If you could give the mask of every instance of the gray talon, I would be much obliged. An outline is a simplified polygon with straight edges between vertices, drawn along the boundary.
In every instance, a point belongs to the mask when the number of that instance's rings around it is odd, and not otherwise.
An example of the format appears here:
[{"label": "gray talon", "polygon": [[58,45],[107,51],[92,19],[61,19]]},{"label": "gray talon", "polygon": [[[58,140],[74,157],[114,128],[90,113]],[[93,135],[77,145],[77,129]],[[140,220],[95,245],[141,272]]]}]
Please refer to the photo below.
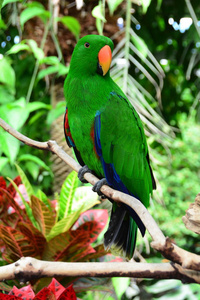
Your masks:
[{"label": "gray talon", "polygon": [[83,183],[87,183],[87,181],[84,177],[85,173],[91,173],[92,175],[92,171],[87,167],[89,166],[85,165],[78,171],[78,176],[79,180]]},{"label": "gray talon", "polygon": [[106,197],[100,190],[103,185],[108,185],[108,183],[106,179],[104,178],[100,180],[93,186],[92,190],[95,192],[97,192],[98,195],[102,197]]}]

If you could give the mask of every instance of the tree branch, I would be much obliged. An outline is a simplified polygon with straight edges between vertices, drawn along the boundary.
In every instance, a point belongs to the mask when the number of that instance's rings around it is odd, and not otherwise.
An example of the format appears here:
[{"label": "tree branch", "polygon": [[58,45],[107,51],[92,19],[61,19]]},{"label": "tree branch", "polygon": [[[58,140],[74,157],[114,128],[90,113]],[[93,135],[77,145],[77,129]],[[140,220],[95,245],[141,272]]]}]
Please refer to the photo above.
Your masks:
[{"label": "tree branch", "polygon": [[114,277],[118,276],[125,277],[144,278],[167,279],[179,279],[185,282],[193,283],[196,282],[200,283],[200,278],[197,272],[189,270],[183,271],[179,265],[171,263],[148,263],[126,262],[122,262],[118,263],[116,262],[94,263],[83,263],[75,262],[71,263],[63,262],[55,262],[43,261],[30,257],[22,257],[16,262],[6,266],[0,267],[0,281],[12,279],[16,279],[23,283],[34,279],[38,279],[44,277]]},{"label": "tree branch", "polygon": [[[114,190],[107,186],[102,186],[101,192],[118,203],[124,203],[132,208],[142,220],[153,240],[150,246],[160,252],[161,252],[164,257],[176,264],[159,264],[159,272],[164,273],[167,265],[168,271],[165,272],[171,273],[172,278],[177,278],[177,271],[183,280],[195,280],[192,282],[196,282],[200,283],[200,256],[197,255],[184,250],[171,242],[169,238],[166,238],[151,215],[142,203],[135,198],[121,192]],[[55,141],[41,142],[35,141],[23,135],[11,127],[4,121],[0,118],[0,126],[3,128],[13,136],[29,146],[50,151],[58,156],[77,172],[78,172],[81,167],[79,164],[59,147]],[[141,264],[143,263],[136,264],[128,263],[125,269],[123,269],[124,263],[120,263],[120,270],[117,263],[113,265],[110,263],[106,263],[105,270],[109,270],[109,266],[113,266],[110,270],[112,274],[111,276],[126,276],[157,278],[157,264]],[[94,273],[98,276],[109,276],[104,274],[100,271],[102,267],[103,263],[98,263],[98,268],[91,263],[87,263],[83,269],[80,269],[78,263],[73,263],[73,266],[78,266],[78,268],[70,267],[83,276],[95,276]],[[87,181],[94,185],[99,179],[90,173],[86,173],[84,176]],[[138,265],[137,273],[132,267]],[[85,267],[88,271],[87,275],[83,271]],[[71,271],[68,276],[77,276],[73,275]],[[12,265],[0,268],[7,268]],[[142,270],[142,275],[140,275],[140,270]],[[91,264],[91,269],[88,268]],[[129,269],[128,273],[125,272]],[[55,264],[59,264],[57,261]],[[165,278],[164,276],[159,278]],[[153,271],[151,272],[151,267]]]}]

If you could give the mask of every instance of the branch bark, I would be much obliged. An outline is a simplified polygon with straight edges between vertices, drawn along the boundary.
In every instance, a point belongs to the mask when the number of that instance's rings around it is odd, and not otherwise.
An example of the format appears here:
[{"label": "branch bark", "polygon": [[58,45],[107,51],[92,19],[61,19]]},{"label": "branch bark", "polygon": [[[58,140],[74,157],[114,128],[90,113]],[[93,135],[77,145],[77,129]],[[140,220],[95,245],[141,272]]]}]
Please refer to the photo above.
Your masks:
[{"label": "branch bark", "polygon": [[22,257],[16,262],[6,266],[0,267],[0,281],[12,279],[16,279],[23,283],[34,279],[38,279],[44,277],[88,277],[113,277],[120,276],[125,277],[144,278],[167,279],[179,279],[185,282],[193,283],[196,282],[200,283],[199,275],[195,271],[187,270],[183,272],[182,268],[179,265],[171,263],[148,263],[126,262],[116,263],[118,262],[94,263],[83,263],[75,262],[71,263],[63,262],[55,262],[43,261],[30,257]]},{"label": "branch bark", "polygon": [[[158,269],[161,274],[166,272],[172,276],[171,278],[177,278],[177,271],[180,276],[179,279],[186,280],[190,282],[196,282],[200,283],[200,256],[189,252],[172,243],[168,237],[166,238],[151,215],[142,203],[135,198],[121,192],[114,190],[107,186],[102,186],[101,192],[118,203],[124,203],[130,206],[138,215],[142,220],[153,240],[151,244],[151,247],[162,253],[163,256],[173,262],[170,266],[165,264],[159,264],[159,269],[157,264],[149,264],[145,265],[140,262],[135,272],[132,263],[129,263],[125,266],[124,263],[120,263],[120,270],[117,263],[112,264],[110,263],[106,263],[105,270],[109,270],[108,266],[112,267],[108,273],[113,273],[110,276],[128,276],[141,277],[156,278]],[[23,135],[11,127],[4,121],[0,118],[0,126],[17,139],[29,146],[50,151],[58,156],[77,172],[78,172],[81,167],[79,164],[59,147],[55,141],[39,142],[31,139]],[[79,274],[79,276],[95,276],[94,273],[98,276],[109,276],[104,274],[100,271],[102,267],[103,263],[99,263],[97,265],[86,263],[82,270],[79,264],[73,262],[73,268],[70,263],[72,269],[76,270]],[[86,173],[84,176],[87,181],[94,185],[99,179],[90,173]],[[69,272],[67,276],[76,276],[71,274],[74,272]],[[2,268],[9,268],[10,266],[1,267]],[[125,267],[129,269],[123,269],[123,265]],[[162,279],[166,277],[158,277]],[[169,268],[166,270],[166,265]],[[89,273],[84,273],[88,270]],[[129,270],[127,275],[126,270]],[[55,264],[59,264],[57,261]],[[74,268],[75,265],[78,268]],[[83,271],[85,267],[86,271]],[[164,274],[159,276],[165,276]],[[153,271],[151,272],[151,267]]]}]

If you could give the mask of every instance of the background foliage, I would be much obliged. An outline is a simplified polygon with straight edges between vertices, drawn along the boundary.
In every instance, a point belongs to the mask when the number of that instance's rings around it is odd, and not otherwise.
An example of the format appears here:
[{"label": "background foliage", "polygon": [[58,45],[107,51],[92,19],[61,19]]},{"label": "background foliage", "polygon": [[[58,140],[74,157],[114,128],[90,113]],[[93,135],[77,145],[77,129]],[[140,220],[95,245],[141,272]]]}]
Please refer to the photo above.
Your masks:
[{"label": "background foliage", "polygon": [[[115,44],[111,73],[113,78],[124,90],[142,118],[148,140],[154,172],[156,176],[158,188],[154,194],[150,210],[166,235],[171,237],[178,245],[196,253],[200,252],[199,237],[186,229],[181,219],[189,205],[199,191],[200,174],[199,148],[200,140],[200,108],[199,104],[200,94],[200,19],[200,6],[198,0],[167,1],[169,0],[135,1],[106,0],[98,1],[60,1],[56,6],[50,1],[25,1],[5,0],[0,2],[2,16],[0,22],[0,117],[15,128],[33,139],[43,141],[49,139],[52,122],[65,110],[65,103],[61,101],[55,106],[52,100],[51,89],[58,84],[62,85],[68,70],[71,54],[78,38],[87,34],[101,33],[112,38]],[[31,183],[33,194],[48,207],[47,198],[55,198],[52,194],[52,184],[54,177],[51,167],[50,154],[23,145],[0,128],[0,172],[3,177],[15,178],[18,174],[14,163],[19,164]],[[83,299],[138,299],[157,298],[161,299],[174,296],[180,299],[199,299],[198,291],[193,285],[183,286],[177,281],[163,281],[155,282],[144,280],[137,286],[135,281],[121,278],[102,284],[101,280],[91,279],[79,280],[76,287]],[[71,191],[75,191],[74,180],[67,183],[70,191],[67,195],[65,183],[60,193],[60,207],[55,222],[60,222],[70,213],[72,208],[69,204],[77,206]],[[160,261],[162,258],[149,251],[148,239],[139,241],[139,251],[147,261]],[[39,220],[34,220],[26,204],[27,213],[37,229],[45,236],[44,228]],[[85,286],[93,286],[97,291],[83,292]],[[14,217],[10,225],[14,224],[18,220]],[[7,217],[1,217],[1,226]],[[102,238],[103,232],[99,237],[96,247]],[[91,198],[87,191],[85,199]],[[70,196],[72,201],[66,201]]]}]

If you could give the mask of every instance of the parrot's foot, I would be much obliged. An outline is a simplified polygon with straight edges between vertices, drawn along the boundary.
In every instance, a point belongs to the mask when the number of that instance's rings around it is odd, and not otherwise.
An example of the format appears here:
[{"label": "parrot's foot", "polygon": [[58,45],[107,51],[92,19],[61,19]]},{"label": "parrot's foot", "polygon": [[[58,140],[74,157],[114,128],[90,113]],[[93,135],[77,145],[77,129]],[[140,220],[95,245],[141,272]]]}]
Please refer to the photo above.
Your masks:
[{"label": "parrot's foot", "polygon": [[93,172],[89,169],[87,165],[84,165],[78,172],[78,176],[79,180],[83,183],[88,183],[88,182],[84,177],[85,173],[89,173],[93,174]]},{"label": "parrot's foot", "polygon": [[100,180],[93,186],[92,190],[95,192],[97,192],[97,194],[103,198],[107,198],[106,197],[100,190],[103,185],[108,185],[108,183],[106,179],[107,178],[104,178]]}]

